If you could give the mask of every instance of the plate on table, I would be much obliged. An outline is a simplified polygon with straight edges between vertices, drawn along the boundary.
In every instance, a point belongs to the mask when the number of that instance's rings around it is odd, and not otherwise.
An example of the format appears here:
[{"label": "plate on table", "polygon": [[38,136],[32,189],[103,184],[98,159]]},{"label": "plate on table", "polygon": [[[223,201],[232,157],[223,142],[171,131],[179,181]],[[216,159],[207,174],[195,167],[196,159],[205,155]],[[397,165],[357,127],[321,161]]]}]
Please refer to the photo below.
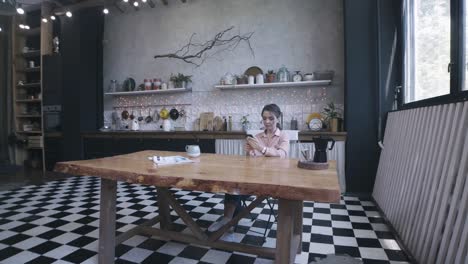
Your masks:
[{"label": "plate on table", "polygon": [[263,74],[263,73],[262,69],[256,66],[253,66],[249,68],[245,71],[244,75],[248,76],[250,75],[255,77],[258,74]]}]

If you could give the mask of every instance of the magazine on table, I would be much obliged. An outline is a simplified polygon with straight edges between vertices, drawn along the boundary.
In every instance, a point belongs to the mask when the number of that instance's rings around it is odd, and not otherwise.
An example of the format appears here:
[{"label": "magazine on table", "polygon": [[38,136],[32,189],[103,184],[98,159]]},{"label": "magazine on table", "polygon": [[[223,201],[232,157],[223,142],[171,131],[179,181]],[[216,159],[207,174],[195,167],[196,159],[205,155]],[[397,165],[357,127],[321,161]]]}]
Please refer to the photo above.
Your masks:
[{"label": "magazine on table", "polygon": [[158,165],[166,165],[179,164],[191,163],[195,162],[193,161],[188,158],[181,156],[153,156],[148,158],[151,160],[153,160],[154,163]]}]

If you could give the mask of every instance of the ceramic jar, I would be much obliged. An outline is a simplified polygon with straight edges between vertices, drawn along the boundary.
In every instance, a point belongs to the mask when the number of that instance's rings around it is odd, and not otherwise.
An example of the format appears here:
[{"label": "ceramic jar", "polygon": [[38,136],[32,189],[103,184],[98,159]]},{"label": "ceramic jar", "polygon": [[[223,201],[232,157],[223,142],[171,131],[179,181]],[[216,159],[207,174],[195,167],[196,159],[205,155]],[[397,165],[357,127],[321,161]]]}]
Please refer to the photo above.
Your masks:
[{"label": "ceramic jar", "polygon": [[264,84],[264,78],[263,74],[260,73],[256,75],[256,84]]}]

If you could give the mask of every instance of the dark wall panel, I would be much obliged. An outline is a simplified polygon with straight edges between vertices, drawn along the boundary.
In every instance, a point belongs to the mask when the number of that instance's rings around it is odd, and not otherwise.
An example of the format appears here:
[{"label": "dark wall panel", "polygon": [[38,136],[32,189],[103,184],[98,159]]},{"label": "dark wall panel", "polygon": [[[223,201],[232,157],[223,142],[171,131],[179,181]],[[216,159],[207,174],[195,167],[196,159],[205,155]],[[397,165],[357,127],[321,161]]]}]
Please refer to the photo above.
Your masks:
[{"label": "dark wall panel", "polygon": [[11,105],[9,102],[8,91],[11,91],[9,83],[10,79],[8,76],[11,72],[8,67],[9,61],[9,50],[10,46],[9,43],[10,31],[8,30],[11,26],[10,17],[0,16],[0,26],[2,26],[2,32],[0,32],[0,125],[2,128],[0,131],[0,164],[6,163],[10,163],[10,159],[8,151],[8,137],[9,131],[8,131],[10,119],[9,114],[12,112]]},{"label": "dark wall panel", "polygon": [[81,132],[97,130],[102,122],[102,98],[102,79],[102,52],[103,16],[99,8],[84,9],[74,14],[72,19],[65,18],[61,18],[61,45],[63,88],[63,122],[64,152],[65,160],[75,160],[84,158],[81,139]]},{"label": "dark wall panel", "polygon": [[345,40],[345,65],[346,69],[345,82],[345,108],[347,139],[346,146],[346,178],[347,192],[368,193],[372,191],[378,160],[377,134],[378,116],[378,84],[377,53],[377,19],[376,15],[377,5],[375,0],[349,0],[344,2]]}]

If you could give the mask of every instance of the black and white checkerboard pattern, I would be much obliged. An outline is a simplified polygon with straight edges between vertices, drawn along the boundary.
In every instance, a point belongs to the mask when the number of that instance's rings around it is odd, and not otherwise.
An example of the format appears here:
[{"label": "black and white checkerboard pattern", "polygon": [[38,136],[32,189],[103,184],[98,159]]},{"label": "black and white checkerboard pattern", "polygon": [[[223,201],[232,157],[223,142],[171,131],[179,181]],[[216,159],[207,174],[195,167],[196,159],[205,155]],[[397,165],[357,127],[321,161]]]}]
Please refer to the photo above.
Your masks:
[{"label": "black and white checkerboard pattern", "polygon": [[[62,180],[54,181],[38,186],[28,186],[15,190],[0,192],[0,263],[14,264],[25,263],[97,263],[100,180],[94,177],[72,177]],[[345,196],[339,204],[330,204],[305,202],[303,217],[303,253],[296,256],[296,263],[308,263],[329,254],[345,254],[362,259],[364,263],[409,263],[407,258],[395,240],[394,236],[385,224],[373,202]],[[116,247],[116,263],[254,263],[272,263],[272,260],[260,258],[251,255],[214,249],[171,241],[160,240],[155,237],[134,236]],[[123,232],[158,214],[155,197],[156,193],[155,187],[133,184],[119,183],[118,188],[117,221],[117,233]],[[174,189],[171,190],[200,226],[206,228],[223,213],[223,195]],[[237,242],[259,245],[263,244],[262,235],[251,231],[263,233],[270,210],[265,202],[252,211],[253,222],[250,218],[243,219],[230,238]],[[275,247],[276,223],[268,233],[263,246]],[[172,214],[176,229],[182,232],[191,233],[176,214]]]}]

